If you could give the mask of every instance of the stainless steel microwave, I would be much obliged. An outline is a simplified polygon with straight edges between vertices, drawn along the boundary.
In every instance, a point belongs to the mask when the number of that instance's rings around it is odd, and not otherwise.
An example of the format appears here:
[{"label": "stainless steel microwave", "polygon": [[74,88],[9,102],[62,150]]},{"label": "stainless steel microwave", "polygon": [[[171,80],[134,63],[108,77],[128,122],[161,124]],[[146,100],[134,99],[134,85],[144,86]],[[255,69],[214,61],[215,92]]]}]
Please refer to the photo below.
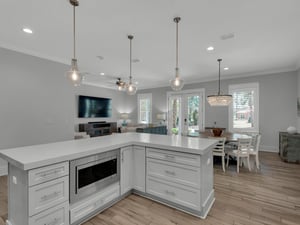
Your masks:
[{"label": "stainless steel microwave", "polygon": [[70,202],[73,203],[97,192],[111,184],[120,180],[120,150],[118,149],[83,158],[78,159],[70,161]]}]

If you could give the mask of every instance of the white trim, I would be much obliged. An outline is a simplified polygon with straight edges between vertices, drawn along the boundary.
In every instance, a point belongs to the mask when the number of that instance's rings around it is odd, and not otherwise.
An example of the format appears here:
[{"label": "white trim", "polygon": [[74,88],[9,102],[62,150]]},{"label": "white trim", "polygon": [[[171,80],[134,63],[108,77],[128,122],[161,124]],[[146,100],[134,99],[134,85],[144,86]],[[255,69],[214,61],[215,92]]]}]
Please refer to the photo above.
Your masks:
[{"label": "white trim", "polygon": [[230,104],[228,108],[228,123],[229,121],[228,127],[230,132],[259,132],[259,83],[255,82],[256,83],[246,83],[230,85],[228,86],[228,90],[229,94],[233,95],[233,92],[237,91],[254,90],[254,100],[255,98],[254,105],[254,110],[255,108],[254,115],[254,128],[233,128],[233,108],[232,110],[233,103]]},{"label": "white trim", "polygon": [[148,123],[152,123],[152,93],[145,93],[141,94],[138,94],[137,97],[137,103],[138,119],[138,123],[145,123],[140,120],[140,100],[145,99],[151,100],[150,101],[149,117],[149,121],[146,122]]},{"label": "white trim", "polygon": [[272,146],[261,145],[259,149],[259,151],[264,152],[269,152],[278,153],[279,151],[278,147]]}]

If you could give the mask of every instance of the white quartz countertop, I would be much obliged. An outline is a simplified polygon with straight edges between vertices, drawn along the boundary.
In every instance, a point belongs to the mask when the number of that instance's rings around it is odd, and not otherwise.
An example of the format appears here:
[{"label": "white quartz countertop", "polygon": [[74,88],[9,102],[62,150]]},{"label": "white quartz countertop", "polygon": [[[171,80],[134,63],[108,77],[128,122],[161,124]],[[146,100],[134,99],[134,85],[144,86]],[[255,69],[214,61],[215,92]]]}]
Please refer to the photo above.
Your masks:
[{"label": "white quartz countertop", "polygon": [[21,169],[26,170],[70,160],[76,159],[95,154],[131,145],[136,145],[164,149],[201,155],[209,151],[216,142],[216,140],[210,139],[190,137],[185,137],[177,135],[161,135],[141,133],[126,133],[118,134],[120,133],[106,136],[84,139],[74,140],[37,145],[22,147],[0,150],[0,157]]}]

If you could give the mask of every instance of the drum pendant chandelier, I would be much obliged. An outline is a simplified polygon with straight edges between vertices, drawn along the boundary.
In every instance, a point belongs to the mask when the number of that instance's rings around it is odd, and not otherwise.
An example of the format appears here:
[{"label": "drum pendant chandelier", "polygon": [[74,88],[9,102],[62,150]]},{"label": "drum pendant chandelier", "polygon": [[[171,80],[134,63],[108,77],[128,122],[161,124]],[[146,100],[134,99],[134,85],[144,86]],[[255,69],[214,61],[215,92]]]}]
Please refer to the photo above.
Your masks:
[{"label": "drum pendant chandelier", "polygon": [[218,90],[218,94],[216,95],[211,95],[207,96],[207,100],[210,105],[213,106],[228,106],[232,101],[232,95],[225,95],[221,94],[220,89],[220,66],[222,59],[218,59],[217,61],[219,62],[219,75]]},{"label": "drum pendant chandelier", "polygon": [[184,84],[184,80],[179,77],[178,57],[178,24],[181,19],[180,17],[176,17],[175,16],[174,21],[176,24],[176,63],[175,74],[175,78],[171,80],[170,81],[171,88],[175,91],[179,91],[183,88]]}]

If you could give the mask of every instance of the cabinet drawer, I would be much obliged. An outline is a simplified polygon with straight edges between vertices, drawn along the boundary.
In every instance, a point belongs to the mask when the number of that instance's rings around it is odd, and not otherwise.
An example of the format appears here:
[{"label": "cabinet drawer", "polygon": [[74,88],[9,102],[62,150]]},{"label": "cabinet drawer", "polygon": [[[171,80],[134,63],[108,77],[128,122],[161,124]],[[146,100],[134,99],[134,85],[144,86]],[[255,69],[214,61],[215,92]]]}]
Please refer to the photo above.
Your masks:
[{"label": "cabinet drawer", "polygon": [[48,166],[35,169],[29,171],[28,178],[29,176],[29,186],[31,186],[52,180],[60,177],[65,176],[69,174],[69,163],[67,162],[63,162],[65,163],[61,163]]},{"label": "cabinet drawer", "polygon": [[201,156],[192,154],[176,152],[164,150],[151,148],[147,148],[147,157],[164,160],[167,161],[174,162],[182,164],[189,165],[193,166],[200,167],[200,157]]},{"label": "cabinet drawer", "polygon": [[166,181],[149,177],[147,177],[147,179],[146,192],[155,196],[186,207],[192,209],[200,211],[200,189],[196,189],[187,187],[182,185],[177,185],[173,183]]},{"label": "cabinet drawer", "polygon": [[186,165],[169,162],[148,158],[147,159],[147,175],[165,180],[167,180],[171,182],[175,182],[183,185],[187,185],[196,188],[200,188],[200,168]]},{"label": "cabinet drawer", "polygon": [[71,224],[81,219],[98,209],[105,205],[105,204],[110,202],[116,199],[120,196],[120,187],[118,182],[117,184],[115,184],[111,185],[98,194],[96,194],[80,202],[73,205],[70,210],[70,222]]},{"label": "cabinet drawer", "polygon": [[67,202],[62,204],[45,211],[42,212],[36,215],[29,218],[29,224],[32,225],[69,225],[69,203]]},{"label": "cabinet drawer", "polygon": [[70,177],[66,176],[65,177],[59,178],[55,180],[40,184],[29,188],[29,198],[28,196],[29,204],[29,216],[31,216],[40,212],[63,202],[68,201],[69,197],[69,178]]}]

